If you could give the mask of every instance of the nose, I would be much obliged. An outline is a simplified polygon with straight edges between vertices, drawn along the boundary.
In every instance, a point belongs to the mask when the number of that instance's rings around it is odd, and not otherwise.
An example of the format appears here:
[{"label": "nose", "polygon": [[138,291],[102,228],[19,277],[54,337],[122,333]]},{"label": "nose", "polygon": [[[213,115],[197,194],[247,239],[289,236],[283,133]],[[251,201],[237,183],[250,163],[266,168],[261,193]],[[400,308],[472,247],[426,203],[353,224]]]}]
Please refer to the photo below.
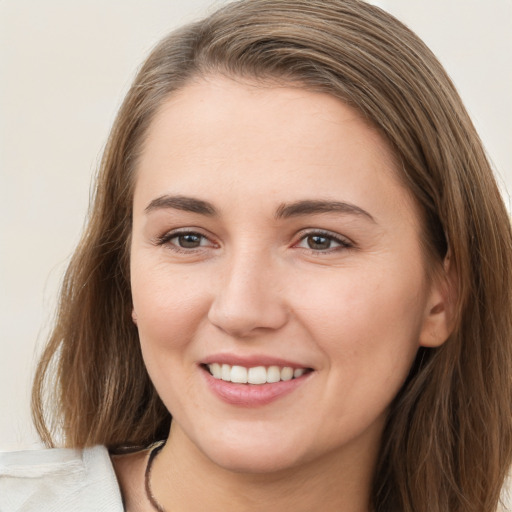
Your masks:
[{"label": "nose", "polygon": [[208,315],[209,321],[218,328],[233,337],[241,338],[248,337],[267,331],[278,330],[287,323],[289,315],[282,284],[283,277],[282,272],[276,262],[272,263],[271,258],[252,253],[235,255],[226,262],[213,300]]}]

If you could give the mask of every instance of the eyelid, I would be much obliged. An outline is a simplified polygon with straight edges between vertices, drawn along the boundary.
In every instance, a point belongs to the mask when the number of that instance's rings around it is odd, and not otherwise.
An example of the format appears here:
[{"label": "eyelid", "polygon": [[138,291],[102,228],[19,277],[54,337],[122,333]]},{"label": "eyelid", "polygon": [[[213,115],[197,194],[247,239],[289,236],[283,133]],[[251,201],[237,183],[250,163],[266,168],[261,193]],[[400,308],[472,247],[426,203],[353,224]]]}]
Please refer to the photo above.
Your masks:
[{"label": "eyelid", "polygon": [[294,247],[295,247],[309,236],[319,236],[327,238],[340,245],[336,247],[323,250],[316,250],[309,248],[302,248],[316,254],[325,254],[339,250],[355,248],[355,243],[345,236],[331,231],[322,229],[309,228],[306,230],[301,230],[298,234],[298,241],[294,243]]},{"label": "eyelid", "polygon": [[172,249],[178,252],[185,252],[190,253],[194,251],[205,249],[205,246],[200,246],[196,248],[183,248],[175,244],[170,243],[171,240],[179,236],[190,234],[196,235],[208,241],[211,247],[218,247],[218,244],[212,241],[211,237],[205,234],[200,228],[194,227],[184,227],[182,228],[172,229],[154,238],[153,243],[158,246],[171,245]]}]

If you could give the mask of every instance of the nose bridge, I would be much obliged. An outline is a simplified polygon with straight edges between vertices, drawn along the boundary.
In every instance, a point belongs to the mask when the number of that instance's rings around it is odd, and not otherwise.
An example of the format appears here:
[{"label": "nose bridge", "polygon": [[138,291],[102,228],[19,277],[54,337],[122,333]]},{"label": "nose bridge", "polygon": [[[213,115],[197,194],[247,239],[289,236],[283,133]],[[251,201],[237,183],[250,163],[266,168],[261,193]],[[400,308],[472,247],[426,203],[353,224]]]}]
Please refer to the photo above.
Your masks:
[{"label": "nose bridge", "polygon": [[222,273],[209,313],[209,318],[212,323],[222,330],[234,336],[241,337],[249,335],[257,330],[266,329],[279,329],[287,320],[286,302],[281,285],[281,273],[278,263],[272,253],[264,248],[255,249],[254,244],[250,244],[240,246],[232,251],[223,264]]}]

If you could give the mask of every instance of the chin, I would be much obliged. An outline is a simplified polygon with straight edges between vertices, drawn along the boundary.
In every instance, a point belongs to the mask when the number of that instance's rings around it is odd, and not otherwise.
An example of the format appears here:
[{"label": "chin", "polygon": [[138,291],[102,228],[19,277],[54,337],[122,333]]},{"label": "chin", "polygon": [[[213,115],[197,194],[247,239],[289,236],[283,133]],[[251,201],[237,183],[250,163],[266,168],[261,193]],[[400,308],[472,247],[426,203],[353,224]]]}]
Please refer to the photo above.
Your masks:
[{"label": "chin", "polygon": [[290,439],[285,440],[281,438],[273,439],[268,436],[250,436],[244,439],[237,439],[224,434],[221,443],[218,438],[207,443],[207,446],[198,446],[213,463],[226,470],[238,473],[251,473],[258,474],[279,472],[300,465],[302,458],[297,449],[297,443],[293,443]]},{"label": "chin", "polygon": [[205,454],[217,465],[228,471],[236,473],[265,474],[281,472],[298,466],[300,462],[297,457],[284,454],[271,453],[270,451],[255,453],[257,452],[244,453],[231,450],[222,453]]}]

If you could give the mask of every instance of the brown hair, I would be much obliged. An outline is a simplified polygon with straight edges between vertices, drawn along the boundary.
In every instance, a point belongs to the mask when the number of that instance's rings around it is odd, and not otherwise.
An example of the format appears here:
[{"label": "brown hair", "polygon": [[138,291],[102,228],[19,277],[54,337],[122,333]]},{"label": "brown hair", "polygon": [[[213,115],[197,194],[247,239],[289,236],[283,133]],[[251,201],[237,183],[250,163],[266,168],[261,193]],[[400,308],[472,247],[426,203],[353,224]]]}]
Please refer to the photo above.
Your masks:
[{"label": "brown hair", "polygon": [[381,131],[401,162],[399,174],[421,208],[425,221],[425,252],[440,267],[447,253],[457,276],[458,323],[449,340],[437,349],[420,349],[408,380],[391,406],[373,486],[372,502],[375,512],[494,512],[512,453],[511,375],[512,361],[512,241],[508,217],[480,141],[452,83],[432,53],[409,29],[380,9],[357,0],[244,0],[229,4],[206,19],[171,34],[156,47],[142,67],[119,112],[104,154],[88,225],[65,276],[56,324],[37,371],[32,395],[35,423],[43,440],[51,446],[59,430],[67,446],[80,447],[101,443],[110,447],[143,445],[167,435],[171,418],[155,392],[143,365],[136,328],[132,323],[128,260],[134,171],[148,125],[164,99],[196,77],[214,73],[258,79],[278,79],[335,96],[355,108]]}]

